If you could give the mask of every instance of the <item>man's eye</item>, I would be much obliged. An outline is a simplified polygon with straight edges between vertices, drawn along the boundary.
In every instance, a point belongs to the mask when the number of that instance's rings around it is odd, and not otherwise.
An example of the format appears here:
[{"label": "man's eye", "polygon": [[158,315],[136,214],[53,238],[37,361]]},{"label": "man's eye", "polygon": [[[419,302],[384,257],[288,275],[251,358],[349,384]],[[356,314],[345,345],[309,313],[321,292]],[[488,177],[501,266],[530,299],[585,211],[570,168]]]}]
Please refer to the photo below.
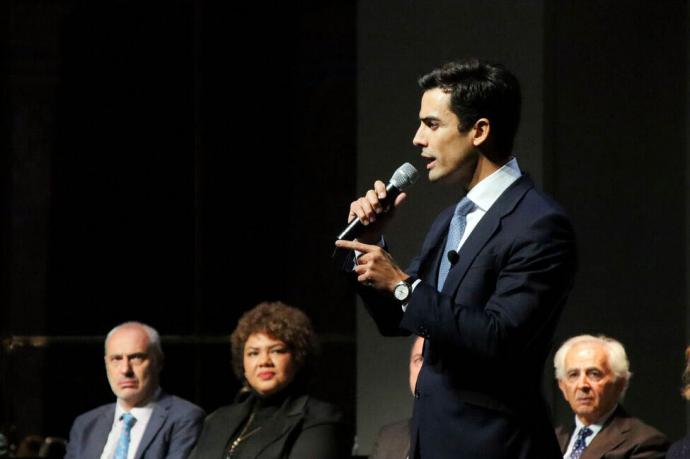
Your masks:
[{"label": "man's eye", "polygon": [[247,351],[247,356],[251,356],[250,357],[258,355],[258,352],[254,351],[249,351],[248,353]]}]

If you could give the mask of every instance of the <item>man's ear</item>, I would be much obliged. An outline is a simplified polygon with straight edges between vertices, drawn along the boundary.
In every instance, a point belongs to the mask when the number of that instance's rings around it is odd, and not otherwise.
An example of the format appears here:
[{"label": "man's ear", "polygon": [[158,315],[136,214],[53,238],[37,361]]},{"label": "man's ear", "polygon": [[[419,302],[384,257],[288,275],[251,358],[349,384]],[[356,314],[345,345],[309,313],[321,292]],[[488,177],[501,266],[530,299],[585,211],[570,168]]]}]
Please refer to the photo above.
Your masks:
[{"label": "man's ear", "polygon": [[565,400],[568,401],[567,388],[564,382],[560,379],[558,381],[558,385],[563,395]]},{"label": "man's ear", "polygon": [[472,130],[473,135],[472,140],[473,146],[478,147],[486,142],[489,136],[490,132],[490,121],[486,118],[479,118],[474,124]]},{"label": "man's ear", "polygon": [[618,397],[620,400],[620,395],[622,394],[626,384],[626,379],[621,377],[616,380],[614,384],[615,384],[618,393]]}]

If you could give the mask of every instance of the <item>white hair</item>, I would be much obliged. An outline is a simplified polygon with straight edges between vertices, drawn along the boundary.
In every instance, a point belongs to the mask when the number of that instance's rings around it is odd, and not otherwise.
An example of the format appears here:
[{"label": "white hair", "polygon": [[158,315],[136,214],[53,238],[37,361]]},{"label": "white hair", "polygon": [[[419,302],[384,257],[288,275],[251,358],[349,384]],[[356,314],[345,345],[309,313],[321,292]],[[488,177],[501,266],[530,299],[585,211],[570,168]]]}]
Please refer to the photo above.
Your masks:
[{"label": "white hair", "polygon": [[118,331],[125,328],[136,327],[142,329],[146,334],[148,338],[148,346],[159,363],[162,363],[164,355],[162,349],[159,332],[152,327],[143,323],[135,321],[128,321],[115,326],[107,335],[105,340],[106,354],[107,352],[107,344],[112,335]]},{"label": "white hair", "polygon": [[596,336],[584,334],[573,337],[565,341],[559,348],[554,357],[555,378],[558,380],[564,380],[566,376],[565,360],[568,353],[574,346],[585,344],[592,344],[601,346],[605,351],[607,355],[607,361],[616,381],[621,378],[625,380],[624,388],[621,392],[620,399],[622,400],[628,387],[629,381],[633,374],[629,370],[629,362],[623,345],[618,341],[614,339],[603,335]]}]

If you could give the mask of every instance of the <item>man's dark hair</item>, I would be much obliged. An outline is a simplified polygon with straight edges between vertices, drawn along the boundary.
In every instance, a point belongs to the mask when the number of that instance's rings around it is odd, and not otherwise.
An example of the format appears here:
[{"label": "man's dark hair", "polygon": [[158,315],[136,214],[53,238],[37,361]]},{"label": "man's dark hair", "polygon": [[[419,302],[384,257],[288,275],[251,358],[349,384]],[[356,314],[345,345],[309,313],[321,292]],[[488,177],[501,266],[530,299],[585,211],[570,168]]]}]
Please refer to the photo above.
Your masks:
[{"label": "man's dark hair", "polygon": [[488,118],[491,127],[489,140],[492,152],[486,152],[496,157],[488,157],[494,161],[506,159],[512,152],[514,138],[520,121],[521,93],[518,79],[503,66],[474,58],[447,63],[419,78],[418,83],[424,91],[439,88],[451,95],[450,108],[460,121],[458,128],[461,132],[467,132],[479,118]]}]

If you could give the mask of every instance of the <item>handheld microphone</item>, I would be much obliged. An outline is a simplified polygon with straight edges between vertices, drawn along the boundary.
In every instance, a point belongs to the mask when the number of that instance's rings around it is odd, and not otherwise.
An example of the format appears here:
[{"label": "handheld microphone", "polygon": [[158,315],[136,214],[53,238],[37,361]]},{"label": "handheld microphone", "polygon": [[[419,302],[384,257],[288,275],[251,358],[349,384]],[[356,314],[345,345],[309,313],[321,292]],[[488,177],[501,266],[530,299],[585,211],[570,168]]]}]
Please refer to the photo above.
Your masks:
[{"label": "handheld microphone", "polygon": [[[386,187],[386,198],[379,200],[385,212],[387,212],[393,204],[397,196],[408,187],[417,181],[419,174],[416,168],[409,163],[403,163],[394,173]],[[336,239],[341,240],[354,240],[366,227],[358,218],[354,218],[342,232],[338,235]]]},{"label": "handheld microphone", "polygon": [[459,259],[459,255],[457,251],[453,250],[450,250],[447,254],[448,261],[449,261],[451,266],[453,266],[457,263]]}]

